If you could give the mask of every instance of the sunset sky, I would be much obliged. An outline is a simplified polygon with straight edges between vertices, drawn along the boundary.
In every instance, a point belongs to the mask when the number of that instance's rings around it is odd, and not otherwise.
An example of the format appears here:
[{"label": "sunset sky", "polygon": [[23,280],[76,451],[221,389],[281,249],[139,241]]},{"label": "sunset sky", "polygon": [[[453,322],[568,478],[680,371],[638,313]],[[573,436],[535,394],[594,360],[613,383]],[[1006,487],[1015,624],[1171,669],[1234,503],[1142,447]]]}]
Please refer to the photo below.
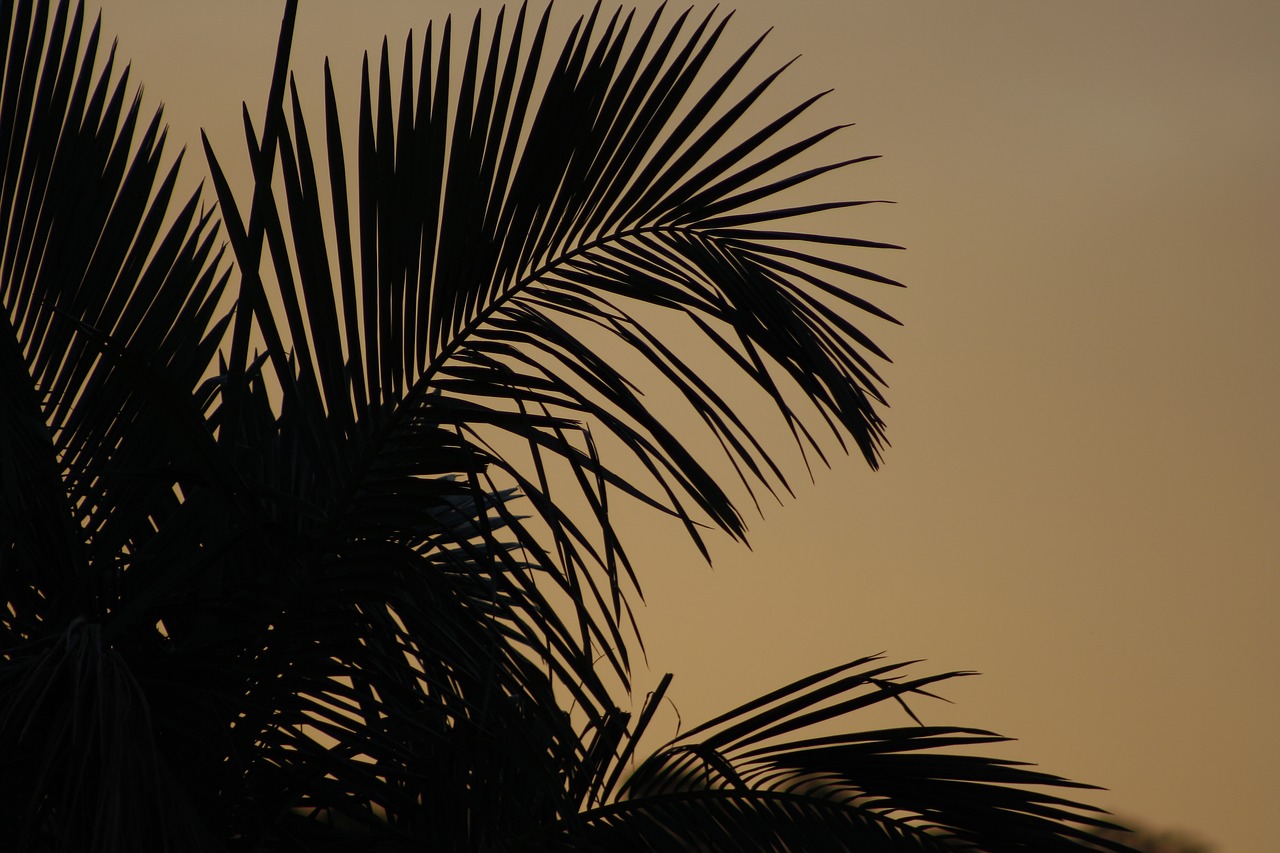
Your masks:
[{"label": "sunset sky", "polygon": [[[880,650],[893,660],[926,659],[912,671],[980,670],[942,691],[954,705],[932,702],[915,708],[927,724],[982,726],[1019,739],[998,754],[1110,789],[1085,799],[1158,828],[1185,828],[1229,853],[1272,850],[1280,750],[1280,456],[1280,86],[1280,2],[1235,0],[1036,0],[741,0],[721,55],[723,63],[772,26],[755,68],[757,77],[802,54],[776,85],[785,106],[832,87],[808,127],[856,121],[828,150],[831,157],[885,155],[833,177],[826,198],[891,198],[896,204],[856,208],[840,221],[849,234],[908,247],[865,254],[862,264],[909,285],[862,292],[906,324],[867,326],[889,353],[889,451],[881,472],[841,456],[809,482],[777,426],[772,444],[789,463],[796,495],[752,522],[752,550],[717,538],[710,571],[674,528],[640,515],[627,522],[648,605],[638,609],[653,675],[674,671],[674,700],[685,727],[792,678]],[[283,3],[106,0],[103,21],[151,106],[164,102],[173,145],[187,145],[190,186],[204,174],[199,128],[231,159],[243,160],[239,102],[261,117]],[[354,88],[362,52],[389,36],[397,57],[407,32],[450,14],[468,27],[478,6],[458,2],[303,2],[292,64],[304,92],[319,94],[323,56],[331,56],[336,78]],[[585,0],[558,0],[554,17],[564,26],[591,6]]]}]

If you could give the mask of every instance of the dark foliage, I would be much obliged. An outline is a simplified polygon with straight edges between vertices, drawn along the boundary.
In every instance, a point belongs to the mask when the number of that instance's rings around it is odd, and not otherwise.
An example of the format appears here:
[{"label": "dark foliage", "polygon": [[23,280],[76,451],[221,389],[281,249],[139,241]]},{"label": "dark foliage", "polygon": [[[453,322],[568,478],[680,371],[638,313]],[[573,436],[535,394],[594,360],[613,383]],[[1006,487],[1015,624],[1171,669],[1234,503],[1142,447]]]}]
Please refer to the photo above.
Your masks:
[{"label": "dark foliage", "polygon": [[877,348],[848,315],[890,319],[853,289],[893,283],[845,260],[842,251],[881,245],[796,225],[815,214],[864,202],[786,203],[786,191],[863,157],[812,167],[802,158],[836,129],[794,135],[809,100],[772,121],[752,124],[750,108],[777,76],[740,81],[754,46],[722,68],[712,61],[726,18],[592,12],[558,48],[549,43],[547,19],[499,13],[491,44],[428,28],[420,59],[411,39],[395,75],[385,46],[347,126],[326,68],[323,116],[307,116],[287,68],[296,2],[288,3],[265,120],[244,119],[254,186],[235,191],[209,141],[204,146],[221,223],[196,196],[173,199],[179,161],[166,159],[159,113],[147,119],[124,71],[77,5],[22,0],[4,5],[0,107],[0,594],[0,814],[16,850],[1080,850],[1091,810],[1043,792],[1071,784],[1009,763],[947,751],[1000,739],[982,731],[918,726],[817,738],[810,727],[882,701],[904,699],[949,676],[909,678],[870,657],[802,680],[703,725],[641,760],[637,747],[668,682],[634,719],[624,711],[635,635],[627,603],[639,587],[610,515],[610,501],[636,500],[672,517],[700,544],[707,525],[742,537],[742,515],[716,475],[648,405],[626,364],[642,365],[688,403],[722,446],[748,495],[787,488],[784,473],[667,329],[695,329],[775,405],[804,449],[850,445],[875,467],[884,441]]}]

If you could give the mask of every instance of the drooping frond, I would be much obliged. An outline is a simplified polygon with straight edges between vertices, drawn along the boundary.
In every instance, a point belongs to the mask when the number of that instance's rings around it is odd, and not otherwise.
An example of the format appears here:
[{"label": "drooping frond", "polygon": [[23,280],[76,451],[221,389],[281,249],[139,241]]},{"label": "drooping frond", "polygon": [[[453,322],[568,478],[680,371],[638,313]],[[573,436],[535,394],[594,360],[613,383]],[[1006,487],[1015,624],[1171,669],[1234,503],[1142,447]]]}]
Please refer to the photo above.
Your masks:
[{"label": "drooping frond", "polygon": [[[747,703],[683,734],[639,765],[616,798],[586,810],[537,839],[538,849],[656,850],[667,849],[936,851],[970,850],[1000,853],[1031,850],[1073,853],[1094,849],[1127,850],[1120,842],[1101,842],[1091,829],[1117,829],[1095,809],[1053,794],[1053,788],[1090,789],[1012,761],[975,756],[971,748],[1008,740],[983,730],[922,725],[905,702],[908,698],[931,695],[932,685],[968,672],[902,679],[903,664],[882,664],[878,658],[863,658],[800,680]],[[885,702],[899,702],[917,726],[825,735],[814,734],[813,728]]]}]

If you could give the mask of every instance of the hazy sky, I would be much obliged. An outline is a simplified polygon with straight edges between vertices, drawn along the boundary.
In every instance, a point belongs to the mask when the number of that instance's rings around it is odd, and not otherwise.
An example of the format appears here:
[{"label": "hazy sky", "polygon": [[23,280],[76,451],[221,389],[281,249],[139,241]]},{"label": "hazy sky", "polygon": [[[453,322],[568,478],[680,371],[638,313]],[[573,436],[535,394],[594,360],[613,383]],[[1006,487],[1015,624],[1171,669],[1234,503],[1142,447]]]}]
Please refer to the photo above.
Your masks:
[{"label": "hazy sky", "polygon": [[[640,613],[654,672],[675,671],[674,697],[686,725],[809,671],[882,649],[893,659],[927,658],[916,672],[974,668],[985,673],[944,690],[955,703],[919,706],[926,723],[983,726],[1021,739],[999,754],[1112,789],[1092,801],[1158,826],[1190,828],[1230,853],[1270,850],[1280,739],[1274,720],[1280,701],[1280,456],[1275,437],[1280,408],[1280,77],[1280,3],[1068,0],[790,0],[744,0],[727,39],[732,51],[773,26],[758,73],[804,54],[778,84],[789,102],[834,86],[814,122],[857,122],[836,147],[885,157],[841,175],[832,196],[893,198],[897,205],[859,208],[847,218],[850,234],[905,244],[909,252],[871,254],[864,264],[910,286],[870,294],[907,325],[872,329],[890,353],[890,451],[881,473],[841,457],[812,484],[796,476],[797,497],[753,524],[753,551],[716,540],[712,572],[675,535],[633,537],[649,603]],[[197,128],[207,127],[219,149],[240,158],[239,101],[246,98],[260,118],[283,3],[108,0],[103,21],[153,103],[166,102],[172,142],[189,145],[191,179],[204,173]],[[293,63],[305,91],[318,92],[322,57],[332,55],[338,79],[354,82],[361,54],[389,34],[393,45],[451,11],[468,25],[477,7],[466,3],[304,2]],[[581,0],[560,0],[556,16],[565,23],[589,6]]]}]

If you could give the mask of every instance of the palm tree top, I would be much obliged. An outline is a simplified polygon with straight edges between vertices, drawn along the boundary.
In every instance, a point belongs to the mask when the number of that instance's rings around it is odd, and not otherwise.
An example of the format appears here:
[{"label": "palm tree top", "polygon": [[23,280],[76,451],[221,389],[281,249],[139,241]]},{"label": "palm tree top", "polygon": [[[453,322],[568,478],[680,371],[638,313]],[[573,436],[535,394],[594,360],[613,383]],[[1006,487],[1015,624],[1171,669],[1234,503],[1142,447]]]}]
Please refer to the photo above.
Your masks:
[{"label": "palm tree top", "polygon": [[321,116],[308,113],[289,68],[297,0],[288,0],[264,119],[244,118],[252,187],[234,188],[222,153],[203,140],[220,222],[193,196],[169,213],[178,167],[165,163],[159,113],[146,123],[111,50],[98,71],[99,24],[85,34],[83,6],[23,0],[5,6],[0,161],[0,465],[0,585],[0,751],[25,771],[0,780],[0,810],[29,849],[397,849],[664,849],[674,834],[689,848],[1082,850],[1083,826],[1105,825],[1088,808],[1043,792],[1072,784],[1004,762],[938,751],[999,740],[985,731],[924,726],[816,738],[809,727],[871,705],[923,695],[944,676],[917,678],[870,657],[802,679],[693,729],[638,761],[668,678],[634,717],[625,710],[636,638],[628,600],[640,587],[613,510],[632,499],[673,518],[706,553],[705,528],[745,535],[739,504],[684,427],[644,395],[660,385],[706,428],[750,499],[788,488],[780,465],[705,353],[771,404],[802,451],[823,460],[832,442],[878,466],[884,446],[882,352],[855,321],[893,321],[867,294],[892,283],[854,260],[888,245],[809,223],[868,201],[796,197],[864,156],[812,159],[841,128],[801,129],[818,95],[775,117],[754,117],[780,72],[749,76],[758,42],[718,65],[727,15],[589,13],[553,46],[548,15],[500,11],[487,42],[478,23],[464,39],[448,20],[393,70],[388,48],[364,68],[352,126],[326,66]]}]

